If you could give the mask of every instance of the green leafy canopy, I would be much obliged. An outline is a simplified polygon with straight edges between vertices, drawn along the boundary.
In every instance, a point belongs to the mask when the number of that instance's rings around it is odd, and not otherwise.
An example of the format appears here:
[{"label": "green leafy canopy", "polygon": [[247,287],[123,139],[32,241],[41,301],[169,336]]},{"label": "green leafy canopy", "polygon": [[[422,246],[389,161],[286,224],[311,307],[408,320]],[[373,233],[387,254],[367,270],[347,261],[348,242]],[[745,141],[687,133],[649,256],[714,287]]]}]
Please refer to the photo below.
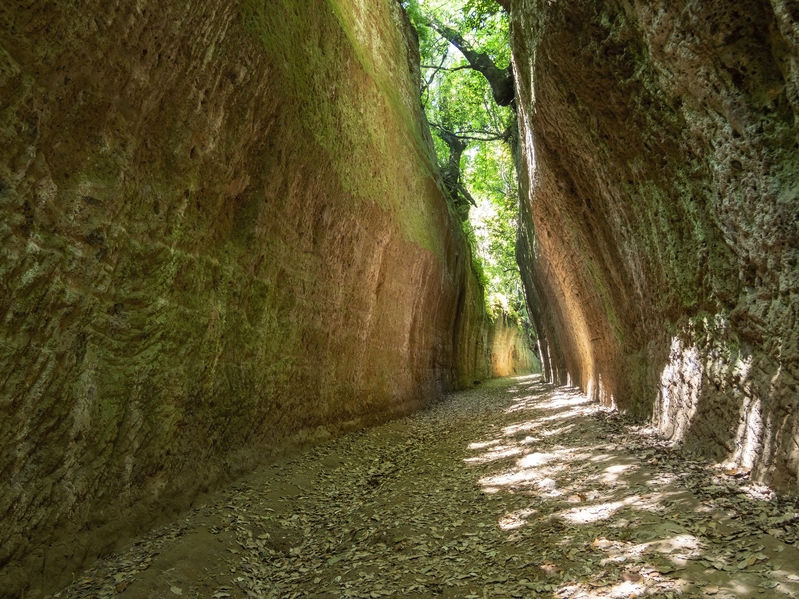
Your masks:
[{"label": "green leafy canopy", "polygon": [[[471,68],[462,54],[436,31],[433,23],[440,23],[457,31],[473,49],[487,54],[498,68],[506,68],[510,61],[508,16],[495,0],[404,0],[403,4],[419,35],[423,82],[422,103],[434,133],[441,128],[456,134],[469,144],[463,154],[460,165],[461,181],[475,199],[476,206],[460,205],[455,208],[464,218],[464,228],[472,244],[476,258],[475,270],[485,286],[488,309],[496,315],[504,311],[530,331],[526,305],[515,256],[518,204],[518,194],[513,157],[508,144],[508,133],[516,124],[512,108],[498,106],[493,98],[489,84],[483,75]],[[448,162],[449,148],[439,136],[434,135],[437,157],[442,166]]]}]

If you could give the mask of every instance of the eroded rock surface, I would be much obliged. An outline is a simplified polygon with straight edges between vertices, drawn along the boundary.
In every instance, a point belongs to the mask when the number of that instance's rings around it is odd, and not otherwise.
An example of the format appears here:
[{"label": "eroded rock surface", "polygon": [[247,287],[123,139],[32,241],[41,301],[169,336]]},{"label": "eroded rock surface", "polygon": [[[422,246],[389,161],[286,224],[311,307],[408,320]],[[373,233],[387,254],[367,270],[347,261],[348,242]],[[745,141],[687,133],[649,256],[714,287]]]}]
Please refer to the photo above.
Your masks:
[{"label": "eroded rock surface", "polygon": [[799,468],[799,294],[799,226],[797,116],[799,108],[799,13],[794,2],[748,0],[744,2],[703,1],[557,2],[514,0],[511,4],[514,55],[527,192],[521,249],[527,288],[547,345],[548,367],[556,380],[571,379],[602,401],[654,419],[662,434],[715,458],[733,458],[760,478],[796,491]]},{"label": "eroded rock surface", "polygon": [[23,585],[54,585],[67,580],[79,564],[157,519],[164,510],[184,508],[190,498],[287,444],[412,410],[452,386],[491,375],[491,349],[481,291],[471,274],[469,251],[442,198],[418,104],[418,57],[397,2],[277,1],[131,2],[84,0],[77,4],[4,2],[0,10],[0,239],[2,246],[0,310],[0,513],[2,520],[0,595],[15,595]]}]

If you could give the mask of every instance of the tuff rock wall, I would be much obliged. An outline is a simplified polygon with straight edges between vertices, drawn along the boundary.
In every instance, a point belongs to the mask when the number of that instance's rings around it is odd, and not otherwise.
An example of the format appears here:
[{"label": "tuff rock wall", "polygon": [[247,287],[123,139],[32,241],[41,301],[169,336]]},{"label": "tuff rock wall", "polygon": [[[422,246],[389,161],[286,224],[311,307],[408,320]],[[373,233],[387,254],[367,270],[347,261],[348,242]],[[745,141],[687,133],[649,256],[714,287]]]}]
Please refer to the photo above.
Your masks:
[{"label": "tuff rock wall", "polygon": [[520,121],[522,183],[525,191],[519,249],[528,294],[541,335],[546,372],[556,381],[578,383],[595,398],[652,419],[663,435],[711,458],[734,460],[758,478],[796,492],[799,467],[799,166],[797,115],[799,108],[799,4],[785,0],[573,1],[511,0],[512,39]]},{"label": "tuff rock wall", "polygon": [[206,2],[85,0],[78,2],[4,2],[0,8],[0,338],[0,596],[35,596],[38,588],[65,583],[79,566],[172,511],[184,508],[196,494],[251,467],[279,447],[413,410],[450,387],[491,376],[490,326],[465,242],[442,197],[418,100],[418,55],[403,13],[395,0],[210,0]]},{"label": "tuff rock wall", "polygon": [[491,370],[492,376],[509,376],[534,372],[540,372],[540,363],[531,348],[528,340],[516,322],[504,314],[500,314],[488,329],[489,343],[491,350]]}]

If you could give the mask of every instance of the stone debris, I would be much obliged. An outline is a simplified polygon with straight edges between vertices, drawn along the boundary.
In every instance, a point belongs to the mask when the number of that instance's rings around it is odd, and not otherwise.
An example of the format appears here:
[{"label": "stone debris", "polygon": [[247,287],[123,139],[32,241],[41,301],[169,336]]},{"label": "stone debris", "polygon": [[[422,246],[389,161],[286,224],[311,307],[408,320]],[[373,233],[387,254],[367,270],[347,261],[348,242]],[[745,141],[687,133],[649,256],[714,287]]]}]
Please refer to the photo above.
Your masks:
[{"label": "stone debris", "polygon": [[730,465],[714,466],[698,461],[657,439],[648,427],[634,426],[621,415],[603,409],[573,389],[549,387],[533,376],[493,381],[453,396],[433,408],[379,427],[346,435],[265,467],[169,525],[131,543],[126,550],[99,563],[54,597],[66,599],[151,596],[192,598],[407,597],[549,597],[579,599],[623,597],[799,597],[799,507],[794,499],[780,497]]}]

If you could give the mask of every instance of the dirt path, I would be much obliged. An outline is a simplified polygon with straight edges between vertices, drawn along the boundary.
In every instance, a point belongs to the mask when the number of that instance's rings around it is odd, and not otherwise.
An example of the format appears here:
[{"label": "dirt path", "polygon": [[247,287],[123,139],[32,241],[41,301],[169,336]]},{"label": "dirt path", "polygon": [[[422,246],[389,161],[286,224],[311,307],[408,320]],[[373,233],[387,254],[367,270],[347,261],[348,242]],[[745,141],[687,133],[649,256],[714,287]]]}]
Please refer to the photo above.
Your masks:
[{"label": "dirt path", "polygon": [[262,470],[174,524],[135,541],[127,550],[99,564],[56,597],[198,597],[218,599],[248,597],[570,597],[799,597],[799,520],[795,503],[775,498],[767,489],[748,482],[741,473],[707,467],[665,447],[647,431],[593,405],[576,391],[546,387],[535,376],[491,382],[458,395],[426,412],[326,443]]}]

